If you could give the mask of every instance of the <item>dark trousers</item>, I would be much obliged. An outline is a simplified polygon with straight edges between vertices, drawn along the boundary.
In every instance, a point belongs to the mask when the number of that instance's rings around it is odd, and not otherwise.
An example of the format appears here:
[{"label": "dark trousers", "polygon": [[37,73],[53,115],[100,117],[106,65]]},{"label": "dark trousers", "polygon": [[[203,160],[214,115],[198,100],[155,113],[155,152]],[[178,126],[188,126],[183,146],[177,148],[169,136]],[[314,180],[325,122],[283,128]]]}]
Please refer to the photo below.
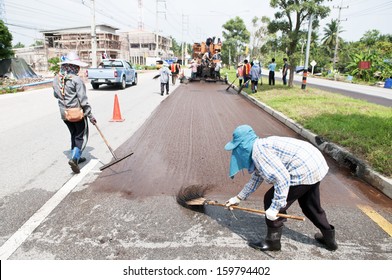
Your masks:
[{"label": "dark trousers", "polygon": [[273,71],[269,71],[269,85],[275,85],[275,72]]},{"label": "dark trousers", "polygon": [[165,83],[161,83],[161,94],[163,94],[165,90],[166,87],[166,92],[168,95],[169,91],[169,82]]},{"label": "dark trousers", "polygon": [[74,122],[64,121],[64,122],[67,126],[70,132],[71,136],[71,150],[75,147],[80,148],[78,149],[83,150],[84,139],[84,135],[87,135],[88,127],[86,120],[86,118],[85,118],[78,122]]},{"label": "dark trousers", "polygon": [[286,85],[287,85],[287,74],[285,74],[282,76],[283,84]]},{"label": "dark trousers", "polygon": [[[306,185],[290,186],[290,187],[287,199],[287,205],[278,212],[286,214],[286,210],[297,200],[304,214],[318,229],[323,230],[327,230],[331,229],[330,225],[327,219],[325,212],[322,208],[320,202],[320,192],[319,188],[320,182],[312,185]],[[274,187],[271,187],[266,193],[264,197],[264,206],[266,210],[270,207],[274,193]],[[276,221],[271,221],[266,218],[266,222],[267,226],[273,228],[277,228],[283,226],[284,218],[279,217]]]},{"label": "dark trousers", "polygon": [[255,91],[257,89],[258,81],[259,80],[251,80],[251,87],[252,91]]},{"label": "dark trousers", "polygon": [[245,74],[244,79],[244,84],[245,84],[247,85],[244,87],[248,88],[248,84],[246,84],[248,80],[250,80],[250,76],[246,76]]},{"label": "dark trousers", "polygon": [[178,75],[179,74],[173,73],[172,74],[172,85],[175,85]]}]

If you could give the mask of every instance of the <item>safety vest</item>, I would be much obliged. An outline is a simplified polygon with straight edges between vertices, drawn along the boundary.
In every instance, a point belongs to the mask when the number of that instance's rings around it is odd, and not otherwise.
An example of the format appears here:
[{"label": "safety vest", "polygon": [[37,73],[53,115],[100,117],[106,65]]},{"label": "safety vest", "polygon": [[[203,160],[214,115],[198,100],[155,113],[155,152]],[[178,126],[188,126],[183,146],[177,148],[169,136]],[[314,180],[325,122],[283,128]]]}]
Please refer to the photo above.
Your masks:
[{"label": "safety vest", "polygon": [[251,66],[250,63],[248,63],[244,65],[244,73],[245,71],[244,75],[249,75],[250,73]]},{"label": "safety vest", "polygon": [[171,72],[173,73],[177,73],[178,72],[177,67],[177,66],[174,62],[171,66]]}]

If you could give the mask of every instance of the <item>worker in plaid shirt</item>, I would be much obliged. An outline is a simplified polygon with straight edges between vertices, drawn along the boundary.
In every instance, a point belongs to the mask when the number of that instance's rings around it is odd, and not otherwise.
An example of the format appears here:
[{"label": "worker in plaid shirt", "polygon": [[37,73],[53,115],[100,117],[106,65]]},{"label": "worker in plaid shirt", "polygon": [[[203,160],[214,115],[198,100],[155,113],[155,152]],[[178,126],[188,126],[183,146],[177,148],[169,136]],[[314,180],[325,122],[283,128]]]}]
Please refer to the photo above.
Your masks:
[{"label": "worker in plaid shirt", "polygon": [[276,251],[281,249],[280,241],[283,227],[283,223],[286,219],[277,216],[278,212],[286,215],[286,211],[297,199],[304,214],[321,232],[315,235],[316,240],[325,245],[328,250],[337,250],[337,245],[335,238],[335,229],[328,221],[325,213],[321,206],[319,186],[321,181],[327,173],[329,168],[321,152],[308,142],[292,138],[273,136],[265,138],[258,138],[253,129],[248,125],[241,125],[233,131],[233,140],[226,144],[225,150],[232,151],[230,166],[230,177],[233,178],[236,173],[245,168],[252,174],[250,179],[238,195],[228,200],[225,206],[237,205],[257,189],[264,180],[273,185],[266,193],[264,197],[264,207],[266,211],[266,223],[268,228],[267,235],[264,241],[248,244],[253,248],[263,251]]}]

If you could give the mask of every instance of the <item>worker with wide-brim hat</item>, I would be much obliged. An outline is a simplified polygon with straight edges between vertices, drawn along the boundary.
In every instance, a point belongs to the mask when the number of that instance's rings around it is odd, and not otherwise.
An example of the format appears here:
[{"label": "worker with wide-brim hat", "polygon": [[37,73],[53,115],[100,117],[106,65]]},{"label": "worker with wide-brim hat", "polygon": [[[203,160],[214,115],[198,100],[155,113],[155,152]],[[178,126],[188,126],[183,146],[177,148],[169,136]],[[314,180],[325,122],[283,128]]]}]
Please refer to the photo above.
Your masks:
[{"label": "worker with wide-brim hat", "polygon": [[[92,111],[91,107],[88,101],[85,83],[78,75],[81,67],[88,67],[87,63],[81,61],[76,52],[69,52],[62,60],[59,64],[60,66],[60,71],[53,81],[54,97],[57,99],[61,117],[68,128],[71,136],[71,156],[68,163],[74,173],[80,173],[79,164],[87,160],[81,156],[83,151],[87,143],[88,135],[88,127],[87,116],[91,123],[95,124],[96,120],[91,111]],[[66,109],[70,108],[82,108],[84,117],[78,121],[71,121],[66,118]]]}]

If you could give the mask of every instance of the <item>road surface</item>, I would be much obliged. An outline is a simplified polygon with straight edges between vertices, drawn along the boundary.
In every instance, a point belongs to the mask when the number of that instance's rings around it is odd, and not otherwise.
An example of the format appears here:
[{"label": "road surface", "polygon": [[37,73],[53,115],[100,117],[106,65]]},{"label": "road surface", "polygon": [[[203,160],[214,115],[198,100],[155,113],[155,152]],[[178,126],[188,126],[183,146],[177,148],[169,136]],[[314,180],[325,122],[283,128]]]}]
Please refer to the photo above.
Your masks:
[{"label": "road surface", "polygon": [[[121,92],[107,88],[88,92],[104,131],[114,144],[116,154],[120,156],[133,150],[134,155],[118,164],[99,173],[97,168],[110,160],[110,154],[96,132],[92,132],[86,155],[89,160],[83,167],[81,176],[70,174],[66,165],[67,151],[66,132],[59,121],[51,121],[41,130],[36,120],[46,120],[48,116],[41,116],[27,124],[20,121],[2,131],[2,135],[12,135],[15,142],[25,140],[28,145],[23,154],[9,152],[14,145],[9,139],[2,142],[8,163],[3,161],[2,169],[7,170],[7,164],[20,170],[6,171],[7,181],[1,181],[7,187],[2,189],[0,213],[2,217],[0,252],[15,234],[19,234],[23,224],[57,193],[66,187],[70,188],[69,194],[59,201],[14,250],[8,248],[9,259],[21,260],[78,259],[109,260],[335,260],[392,260],[392,248],[390,227],[392,220],[392,201],[364,182],[353,177],[328,157],[330,171],[321,185],[322,203],[330,222],[335,226],[339,250],[330,253],[312,238],[317,229],[309,222],[288,221],[283,231],[282,251],[263,253],[252,249],[246,243],[264,238],[266,230],[263,216],[239,211],[231,212],[219,207],[207,206],[204,214],[180,207],[175,200],[176,192],[183,186],[194,184],[215,186],[207,197],[223,202],[237,193],[250,176],[244,172],[231,180],[228,176],[230,154],[222,148],[230,140],[234,127],[245,123],[251,125],[260,137],[275,135],[301,138],[291,130],[233,91],[226,91],[227,85],[204,83],[194,83],[178,86],[167,98],[159,96],[159,85],[151,81],[152,74],[146,74],[145,78],[140,77],[138,86],[129,88]],[[103,109],[105,104],[113,104],[113,93],[119,93],[121,107],[124,111],[126,120],[121,123],[109,123],[111,109]],[[271,186],[265,183],[241,206],[261,209],[263,193]],[[32,162],[46,167],[42,172],[34,171],[29,182],[27,172]],[[30,129],[28,138],[17,140],[17,132],[32,125],[37,129]],[[53,137],[49,147],[40,144],[40,134]],[[288,214],[303,215],[295,203]],[[77,177],[78,181],[73,189],[68,184]],[[58,113],[50,110],[51,117]],[[53,131],[61,132],[58,138]],[[15,161],[15,153],[21,159]]]}]

